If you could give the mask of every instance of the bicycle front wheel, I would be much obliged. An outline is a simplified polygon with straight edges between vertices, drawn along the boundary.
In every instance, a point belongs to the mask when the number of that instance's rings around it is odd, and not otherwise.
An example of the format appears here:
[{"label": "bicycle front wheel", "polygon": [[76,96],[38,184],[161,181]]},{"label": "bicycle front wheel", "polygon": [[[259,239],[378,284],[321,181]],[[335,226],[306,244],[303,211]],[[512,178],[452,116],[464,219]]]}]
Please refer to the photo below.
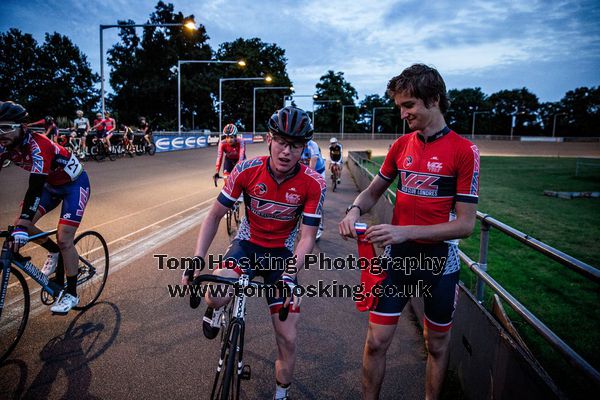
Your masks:
[{"label": "bicycle front wheel", "polygon": [[79,257],[79,263],[77,285],[77,291],[80,298],[80,304],[74,309],[81,310],[89,308],[98,298],[102,292],[108,276],[109,264],[109,253],[107,244],[103,237],[98,233],[94,231],[86,231],[76,237],[74,241]]},{"label": "bicycle front wheel", "polygon": [[233,211],[230,209],[228,209],[226,215],[226,223],[227,231],[228,235],[231,235],[233,232],[232,222],[233,218]]},{"label": "bicycle front wheel", "polygon": [[4,301],[0,322],[0,365],[9,356],[16,346],[20,339],[25,329],[29,315],[30,303],[30,297],[27,284],[21,272],[14,267],[10,267],[10,276]]},{"label": "bicycle front wheel", "polygon": [[235,323],[232,324],[229,336],[223,343],[220,359],[215,378],[211,395],[211,399],[216,400],[236,400],[239,396],[239,383],[238,374],[236,369],[237,351],[238,341],[240,333],[240,326]]},{"label": "bicycle front wheel", "polygon": [[147,147],[147,151],[149,155],[154,155],[156,152],[156,147],[154,143],[150,143]]}]

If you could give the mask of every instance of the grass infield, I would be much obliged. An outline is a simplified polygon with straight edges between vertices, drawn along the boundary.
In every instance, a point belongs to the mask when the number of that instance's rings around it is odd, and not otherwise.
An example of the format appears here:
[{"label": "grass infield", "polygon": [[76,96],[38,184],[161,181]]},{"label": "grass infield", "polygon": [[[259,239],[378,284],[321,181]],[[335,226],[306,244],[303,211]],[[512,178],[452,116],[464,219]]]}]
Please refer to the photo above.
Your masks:
[{"label": "grass infield", "polygon": [[[600,199],[585,198],[567,199],[543,196],[544,190],[563,191],[600,191],[600,170],[575,177],[576,158],[506,157],[481,157],[481,166],[479,210],[596,268],[600,263]],[[596,368],[600,370],[600,354],[597,350],[600,342],[600,291],[598,285],[499,232],[491,228],[488,255],[488,273],[548,326],[569,345]],[[587,385],[582,377],[525,322],[505,304],[508,314],[528,345],[562,390],[575,398],[582,398]],[[479,255],[479,222],[471,237],[461,241],[460,248],[475,261]],[[475,292],[475,276],[463,264],[460,279]],[[375,163],[383,163],[383,157],[373,157]],[[490,304],[491,292],[488,288],[486,306]]]}]

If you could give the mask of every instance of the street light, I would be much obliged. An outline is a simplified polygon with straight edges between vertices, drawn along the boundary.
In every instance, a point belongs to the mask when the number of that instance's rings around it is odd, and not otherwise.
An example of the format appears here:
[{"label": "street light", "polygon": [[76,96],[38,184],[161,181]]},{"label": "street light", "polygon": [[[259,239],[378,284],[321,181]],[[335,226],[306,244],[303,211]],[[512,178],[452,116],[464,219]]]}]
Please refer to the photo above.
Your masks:
[{"label": "street light", "polygon": [[265,77],[239,78],[220,78],[219,81],[219,135],[222,131],[222,83],[226,81],[244,81],[263,80],[267,82],[271,82],[272,78],[268,75]]},{"label": "street light", "polygon": [[[358,106],[353,104],[351,105],[342,105],[342,116],[340,134],[341,132],[341,140],[345,139],[344,138],[344,130],[345,108],[350,107],[360,107]],[[361,108],[364,106],[360,106]]]},{"label": "street light", "polygon": [[316,120],[315,109],[314,107],[315,103],[339,103],[342,101],[340,100],[317,100],[318,96],[317,95],[313,95],[313,129],[316,133]]},{"label": "street light", "polygon": [[375,124],[375,113],[377,109],[394,109],[394,107],[374,107],[372,113],[372,135],[371,140],[374,140]]},{"label": "street light", "polygon": [[552,133],[552,137],[555,137],[556,124],[556,120],[558,116],[563,115],[567,115],[567,113],[558,113],[553,116],[553,124]]},{"label": "street light", "polygon": [[178,130],[178,134],[181,135],[181,65],[191,63],[202,63],[207,64],[205,63],[228,64],[237,64],[242,67],[246,65],[245,61],[241,60],[240,61],[226,60],[178,60],[177,68],[178,74]]},{"label": "street light", "polygon": [[100,47],[100,58],[101,64],[100,68],[101,78],[101,96],[102,112],[104,115],[105,109],[105,100],[104,77],[104,68],[103,45],[103,33],[105,29],[113,28],[150,27],[185,27],[189,29],[196,30],[196,26],[193,20],[188,20],[187,22],[177,23],[148,24],[123,24],[99,25]]},{"label": "street light", "polygon": [[490,113],[490,111],[474,111],[472,114],[472,130],[471,139],[474,140],[475,124],[476,115],[479,114],[483,114]]},{"label": "street light", "polygon": [[285,87],[281,86],[279,87],[254,87],[253,94],[253,130],[252,128],[253,135],[256,134],[255,128],[256,108],[256,91],[259,90],[289,90],[293,91],[294,87]]}]

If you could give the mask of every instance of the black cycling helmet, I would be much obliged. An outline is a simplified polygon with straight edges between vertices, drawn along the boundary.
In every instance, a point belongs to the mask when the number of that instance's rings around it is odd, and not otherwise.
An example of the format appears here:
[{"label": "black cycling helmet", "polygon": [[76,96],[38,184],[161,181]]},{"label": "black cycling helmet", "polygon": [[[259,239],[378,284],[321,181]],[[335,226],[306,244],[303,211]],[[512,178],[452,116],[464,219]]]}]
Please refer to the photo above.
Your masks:
[{"label": "black cycling helmet", "polygon": [[52,116],[46,116],[44,119],[46,123],[52,123],[54,120]]},{"label": "black cycling helmet", "polygon": [[4,102],[0,101],[0,121],[9,121],[19,123],[24,122],[28,115],[26,109],[22,106],[11,101],[6,101]]},{"label": "black cycling helmet", "polygon": [[238,131],[237,127],[233,124],[228,124],[224,127],[223,132],[223,134],[227,136],[233,136],[237,135]]},{"label": "black cycling helmet", "polygon": [[274,134],[293,139],[301,139],[307,142],[313,138],[313,128],[311,120],[307,113],[303,110],[292,106],[287,106],[275,112],[269,120],[267,126],[269,131]]}]

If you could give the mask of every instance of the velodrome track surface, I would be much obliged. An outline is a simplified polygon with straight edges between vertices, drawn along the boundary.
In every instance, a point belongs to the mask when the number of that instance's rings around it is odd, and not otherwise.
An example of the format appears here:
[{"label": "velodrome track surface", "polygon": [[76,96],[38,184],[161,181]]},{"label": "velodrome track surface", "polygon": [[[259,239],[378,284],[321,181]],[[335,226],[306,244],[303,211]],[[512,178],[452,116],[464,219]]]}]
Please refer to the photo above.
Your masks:
[{"label": "velodrome track surface", "polygon": [[[9,360],[0,367],[0,397],[61,398],[208,398],[218,353],[218,342],[206,340],[202,335],[200,321],[205,308],[190,310],[187,299],[169,298],[166,285],[179,282],[180,271],[159,271],[153,253],[179,257],[192,255],[199,224],[219,191],[211,184],[216,150],[212,148],[85,164],[93,187],[91,199],[80,230],[93,229],[102,233],[109,243],[111,254],[111,271],[107,285],[98,305],[83,313],[73,312],[66,317],[52,316],[47,308],[39,304],[39,294],[35,293],[30,320],[22,340]],[[367,315],[356,312],[351,299],[305,298],[299,329],[298,357],[292,395],[296,398],[319,399],[359,398],[362,350],[367,326]],[[422,340],[409,312],[404,314],[388,356],[388,367],[382,398],[423,398],[424,354]],[[251,299],[249,303],[245,359],[252,367],[252,380],[243,383],[244,396],[249,399],[270,397],[274,386],[273,363],[276,354],[273,334],[264,299]],[[336,224],[342,218],[343,210],[355,197],[357,190],[345,168],[342,186],[334,193],[328,193],[326,204],[326,232],[314,252],[322,251],[332,257],[356,252],[355,242],[343,242],[337,234]],[[12,222],[26,188],[27,173],[12,166],[0,173],[0,227]],[[600,156],[598,144],[568,144],[537,144],[513,152],[532,156],[532,147],[547,155]],[[321,271],[315,268],[302,273],[301,283],[315,283],[319,280],[355,284],[359,273],[352,271]],[[386,154],[388,142],[377,141],[344,142],[346,150],[372,148],[376,154]],[[210,252],[222,255],[229,241],[222,222]],[[507,150],[491,142],[477,142],[483,154],[502,154]],[[58,218],[55,210],[38,223],[44,229],[53,228]],[[255,144],[248,146],[249,156],[266,154],[266,144]],[[45,256],[37,250],[26,250],[38,261]]]}]

